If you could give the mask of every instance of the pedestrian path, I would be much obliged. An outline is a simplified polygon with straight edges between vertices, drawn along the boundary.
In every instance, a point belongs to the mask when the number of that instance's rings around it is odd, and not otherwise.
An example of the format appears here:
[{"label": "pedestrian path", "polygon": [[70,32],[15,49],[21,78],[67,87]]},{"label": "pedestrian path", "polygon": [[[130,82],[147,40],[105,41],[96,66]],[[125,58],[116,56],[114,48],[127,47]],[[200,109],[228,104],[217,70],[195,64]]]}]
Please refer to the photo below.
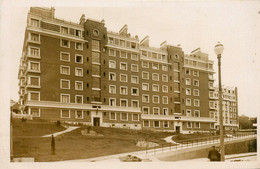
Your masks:
[{"label": "pedestrian path", "polygon": [[172,140],[172,137],[177,136],[176,135],[170,136],[169,136],[162,139],[169,143],[176,144],[181,144],[179,143],[178,143]]},{"label": "pedestrian path", "polygon": [[66,130],[59,132],[54,133],[42,136],[43,137],[51,137],[53,135],[55,137],[62,134],[73,131],[74,130],[80,127],[72,126],[68,126]]}]

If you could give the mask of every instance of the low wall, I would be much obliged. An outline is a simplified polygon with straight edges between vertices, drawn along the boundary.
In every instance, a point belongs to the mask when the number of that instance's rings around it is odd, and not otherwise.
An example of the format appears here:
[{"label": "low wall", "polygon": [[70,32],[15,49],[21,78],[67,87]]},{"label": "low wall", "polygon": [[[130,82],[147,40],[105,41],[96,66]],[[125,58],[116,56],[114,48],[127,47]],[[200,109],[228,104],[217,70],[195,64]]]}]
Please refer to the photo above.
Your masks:
[{"label": "low wall", "polygon": [[[218,144],[213,144],[209,145],[206,145],[198,147],[194,147],[192,148],[174,151],[160,154],[155,154],[154,156],[160,160],[163,161],[176,161],[192,159],[197,158],[206,158],[208,157],[208,153],[211,148],[213,145],[218,146],[220,145]],[[237,140],[227,143],[225,143],[225,154],[227,155],[232,154],[236,154],[250,152],[256,152],[257,150],[257,144],[256,139],[251,139],[253,138],[249,139],[241,140]]]}]

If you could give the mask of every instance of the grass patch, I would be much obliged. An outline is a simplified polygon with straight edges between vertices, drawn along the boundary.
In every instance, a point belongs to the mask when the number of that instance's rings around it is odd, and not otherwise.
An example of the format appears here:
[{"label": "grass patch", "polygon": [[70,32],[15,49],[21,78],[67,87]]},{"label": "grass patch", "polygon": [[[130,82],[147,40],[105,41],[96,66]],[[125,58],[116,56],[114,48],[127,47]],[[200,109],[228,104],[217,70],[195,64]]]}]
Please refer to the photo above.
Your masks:
[{"label": "grass patch", "polygon": [[210,137],[216,136],[217,135],[213,135],[209,133],[195,133],[191,134],[179,134],[173,137],[172,138],[173,141],[178,142],[186,140],[197,139],[201,138]]}]

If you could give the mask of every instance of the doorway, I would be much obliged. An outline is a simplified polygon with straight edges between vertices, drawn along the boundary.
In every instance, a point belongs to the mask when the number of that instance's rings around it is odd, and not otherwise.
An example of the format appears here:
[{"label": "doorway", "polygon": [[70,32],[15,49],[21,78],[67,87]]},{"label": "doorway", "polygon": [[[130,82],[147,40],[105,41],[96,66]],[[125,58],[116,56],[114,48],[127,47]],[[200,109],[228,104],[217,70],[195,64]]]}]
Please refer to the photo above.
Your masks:
[{"label": "doorway", "polygon": [[176,133],[180,133],[180,126],[175,126],[175,129]]},{"label": "doorway", "polygon": [[100,118],[99,117],[95,117],[93,118],[94,126],[100,126]]}]

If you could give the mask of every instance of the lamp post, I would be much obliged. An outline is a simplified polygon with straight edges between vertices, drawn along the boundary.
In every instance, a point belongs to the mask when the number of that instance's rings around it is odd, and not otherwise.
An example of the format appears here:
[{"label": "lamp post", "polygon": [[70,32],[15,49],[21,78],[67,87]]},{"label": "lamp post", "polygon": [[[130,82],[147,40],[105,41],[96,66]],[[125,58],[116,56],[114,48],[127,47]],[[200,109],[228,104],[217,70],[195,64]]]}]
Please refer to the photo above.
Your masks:
[{"label": "lamp post", "polygon": [[218,70],[219,86],[219,121],[220,137],[220,145],[221,157],[221,161],[225,161],[225,157],[224,140],[224,135],[223,120],[222,103],[222,93],[221,76],[221,56],[223,52],[224,48],[224,47],[219,41],[218,43],[215,47],[215,52],[217,56],[218,60]]}]

